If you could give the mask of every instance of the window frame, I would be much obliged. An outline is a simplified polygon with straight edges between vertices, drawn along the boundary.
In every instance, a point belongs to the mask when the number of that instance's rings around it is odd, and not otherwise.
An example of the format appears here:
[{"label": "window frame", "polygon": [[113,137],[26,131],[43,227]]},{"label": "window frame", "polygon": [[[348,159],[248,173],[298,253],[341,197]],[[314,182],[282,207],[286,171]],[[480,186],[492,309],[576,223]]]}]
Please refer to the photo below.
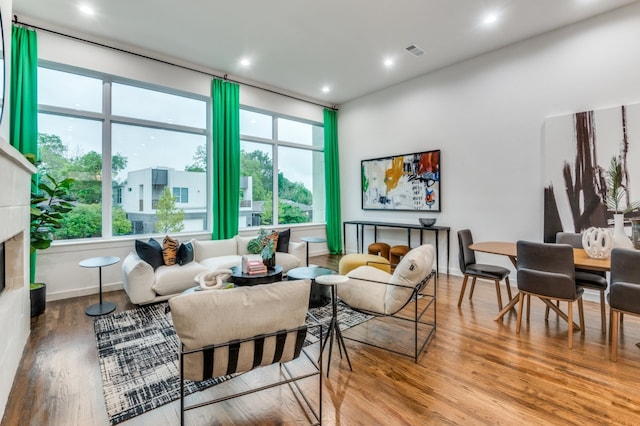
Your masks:
[{"label": "window frame", "polygon": [[[112,182],[112,145],[111,130],[113,124],[121,124],[193,134],[205,137],[205,147],[207,155],[207,168],[206,172],[207,192],[207,227],[200,232],[210,232],[212,219],[210,181],[212,164],[210,152],[212,137],[212,101],[209,97],[143,81],[120,77],[110,74],[46,60],[38,60],[38,67],[102,80],[102,112],[95,112],[71,108],[46,105],[38,103],[38,114],[44,114],[98,121],[102,122],[102,179],[101,183],[102,193],[102,230],[100,240],[107,240],[133,238],[148,234],[133,234],[121,236],[113,236],[113,227],[112,213],[114,205]],[[205,128],[201,128],[156,121],[116,115],[111,113],[111,84],[115,83],[132,86],[173,95],[191,98],[205,103]],[[86,241],[86,238],[72,239],[55,241]]]},{"label": "window frame", "polygon": [[[270,226],[279,226],[279,200],[278,169],[279,160],[278,155],[278,147],[287,147],[318,152],[325,156],[324,144],[317,146],[300,143],[279,140],[277,120],[280,118],[320,127],[324,130],[324,123],[280,113],[240,104],[240,109],[270,116],[272,120],[272,139],[240,134],[239,137],[240,141],[259,143],[269,145],[272,151],[272,173],[273,177],[272,188],[272,203],[273,213],[272,211],[273,222]],[[310,222],[304,223],[305,225],[322,224],[326,224],[326,216],[324,222]],[[282,224],[288,226],[293,224]]]}]

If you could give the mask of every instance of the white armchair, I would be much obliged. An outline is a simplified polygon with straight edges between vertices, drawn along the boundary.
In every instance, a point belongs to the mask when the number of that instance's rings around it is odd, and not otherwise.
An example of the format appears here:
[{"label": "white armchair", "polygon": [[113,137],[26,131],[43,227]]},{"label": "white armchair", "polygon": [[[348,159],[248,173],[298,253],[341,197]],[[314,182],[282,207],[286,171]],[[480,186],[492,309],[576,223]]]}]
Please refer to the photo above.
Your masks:
[{"label": "white armchair", "polygon": [[[338,287],[338,297],[353,309],[374,315],[378,317],[389,317],[401,321],[412,321],[414,328],[414,354],[409,354],[386,347],[384,349],[405,355],[412,356],[416,362],[419,355],[430,340],[436,330],[436,273],[433,267],[435,251],[432,245],[425,244],[408,252],[397,266],[392,274],[370,266],[361,266],[348,273],[349,281],[345,284]],[[432,307],[434,309],[431,321],[423,321],[422,316]],[[344,334],[345,338],[368,344],[373,344]],[[419,331],[423,332],[425,327],[428,330],[424,339],[419,340]],[[433,289],[428,293],[423,292],[429,287]],[[396,315],[405,311],[404,315]],[[414,305],[411,309],[407,305]],[[433,282],[432,286],[428,285]]]},{"label": "white armchair", "polygon": [[[169,299],[174,326],[181,343],[180,356],[180,368],[181,384],[186,380],[200,381],[210,378],[245,372],[260,367],[278,363],[283,369],[280,381],[206,402],[185,406],[184,390],[181,386],[181,424],[184,424],[184,413],[188,410],[315,376],[319,379],[317,412],[307,398],[303,398],[315,417],[314,424],[319,424],[321,419],[322,373],[322,363],[304,352],[303,345],[307,331],[306,320],[310,290],[310,279],[220,290],[210,290],[185,294]],[[296,369],[296,375],[292,374],[286,363],[299,357],[303,352],[306,356],[309,366],[304,373]]]}]

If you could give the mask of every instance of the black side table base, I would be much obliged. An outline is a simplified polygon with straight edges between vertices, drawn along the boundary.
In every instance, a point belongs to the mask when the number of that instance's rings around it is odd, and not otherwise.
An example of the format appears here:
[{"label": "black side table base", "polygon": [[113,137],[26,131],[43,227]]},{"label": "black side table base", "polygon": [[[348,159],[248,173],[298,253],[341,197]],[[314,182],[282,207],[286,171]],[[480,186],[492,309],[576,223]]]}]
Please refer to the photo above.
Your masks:
[{"label": "black side table base", "polygon": [[98,316],[107,314],[112,312],[116,309],[116,305],[111,302],[101,302],[103,303],[98,303],[90,306],[85,309],[85,313],[89,316]]}]

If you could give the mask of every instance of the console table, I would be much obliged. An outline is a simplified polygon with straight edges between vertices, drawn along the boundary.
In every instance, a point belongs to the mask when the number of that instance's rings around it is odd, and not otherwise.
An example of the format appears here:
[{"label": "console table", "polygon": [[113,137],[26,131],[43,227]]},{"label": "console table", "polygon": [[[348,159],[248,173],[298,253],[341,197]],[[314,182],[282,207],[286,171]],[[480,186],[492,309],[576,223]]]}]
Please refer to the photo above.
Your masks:
[{"label": "console table", "polygon": [[378,228],[399,228],[407,230],[407,245],[411,248],[411,230],[420,230],[420,245],[423,245],[423,231],[435,232],[436,271],[439,274],[439,231],[446,231],[446,244],[447,266],[447,276],[449,273],[450,237],[450,227],[442,226],[436,226],[426,227],[419,224],[409,224],[367,221],[343,221],[343,246],[346,254],[346,225],[356,225],[356,250],[359,246],[359,252],[364,253],[364,230],[365,226],[371,226],[374,230],[374,242],[377,242],[377,232]]}]

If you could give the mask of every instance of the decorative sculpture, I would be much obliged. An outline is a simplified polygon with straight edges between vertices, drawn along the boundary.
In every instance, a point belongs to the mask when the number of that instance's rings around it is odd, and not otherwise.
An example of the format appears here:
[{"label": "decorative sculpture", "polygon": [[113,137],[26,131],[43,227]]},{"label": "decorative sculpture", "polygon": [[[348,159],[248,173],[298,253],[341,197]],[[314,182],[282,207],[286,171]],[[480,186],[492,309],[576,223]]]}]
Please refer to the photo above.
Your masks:
[{"label": "decorative sculpture", "polygon": [[603,259],[610,257],[611,251],[613,247],[613,238],[611,234],[607,229],[595,227],[591,227],[583,232],[582,243],[584,249],[590,258]]}]

